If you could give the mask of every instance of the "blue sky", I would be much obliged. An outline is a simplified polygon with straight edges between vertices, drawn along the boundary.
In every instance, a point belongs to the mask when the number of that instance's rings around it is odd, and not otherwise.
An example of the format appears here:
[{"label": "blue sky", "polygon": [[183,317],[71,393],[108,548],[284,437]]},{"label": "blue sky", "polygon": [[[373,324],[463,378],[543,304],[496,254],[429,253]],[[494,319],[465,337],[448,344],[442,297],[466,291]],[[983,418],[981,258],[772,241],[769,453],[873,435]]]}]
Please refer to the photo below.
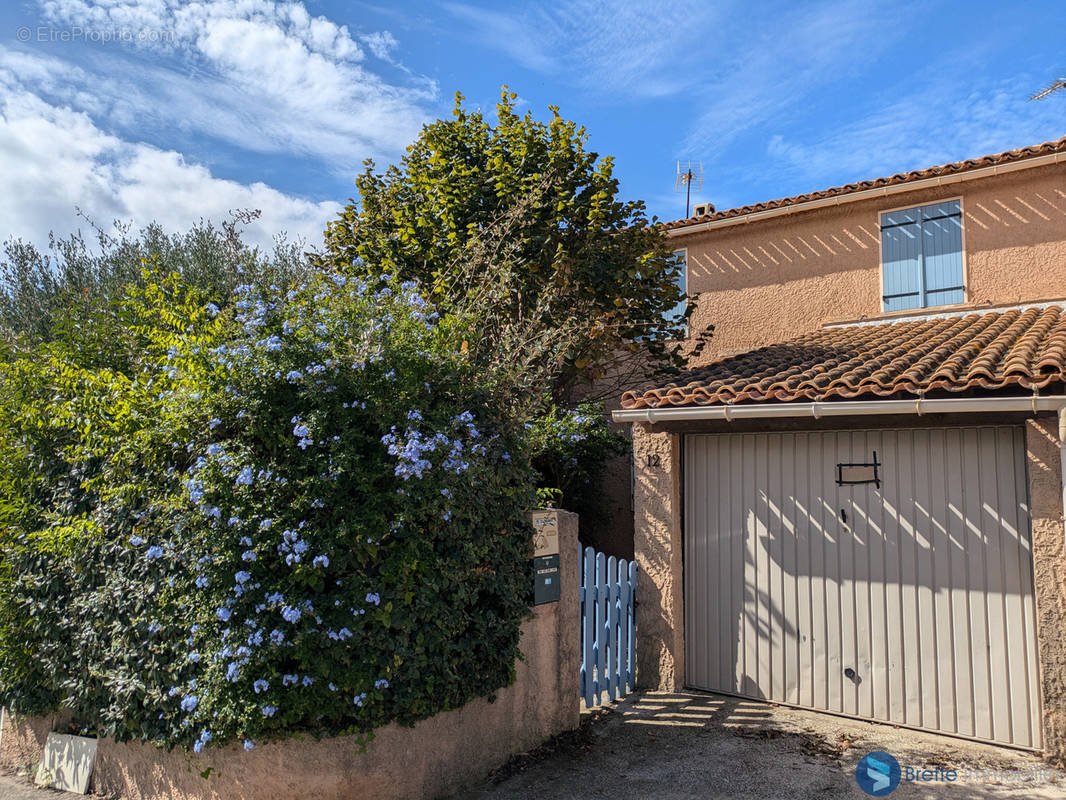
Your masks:
[{"label": "blue sky", "polygon": [[315,244],[325,223],[354,191],[353,179],[365,157],[384,165],[396,159],[424,122],[447,114],[457,89],[473,104],[489,110],[506,83],[540,116],[550,103],[589,129],[592,150],[614,156],[624,197],[643,199],[660,219],[683,216],[684,196],[673,193],[677,159],[702,161],[706,177],[698,200],[730,207],[1054,139],[1066,135],[1066,91],[1034,103],[1026,98],[1055,78],[1066,77],[1066,7],[1059,1],[1006,7],[993,3],[713,2],[644,3],[562,0],[549,4],[456,2],[383,3],[243,0],[185,3],[164,0],[12,0],[0,7],[0,234],[44,242],[49,230],[66,232],[80,226],[75,207],[103,224],[119,218],[140,225],[154,218],[177,230],[200,217],[223,218],[229,208],[262,208],[264,215],[249,237],[264,244],[280,229]]}]

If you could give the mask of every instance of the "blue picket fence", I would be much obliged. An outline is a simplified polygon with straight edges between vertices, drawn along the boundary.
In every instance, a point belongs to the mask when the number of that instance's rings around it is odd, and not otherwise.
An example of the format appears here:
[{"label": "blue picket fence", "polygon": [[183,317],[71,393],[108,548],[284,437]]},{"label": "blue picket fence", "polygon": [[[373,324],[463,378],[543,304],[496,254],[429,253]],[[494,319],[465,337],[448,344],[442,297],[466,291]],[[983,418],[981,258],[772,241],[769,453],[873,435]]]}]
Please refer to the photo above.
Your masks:
[{"label": "blue picket fence", "polygon": [[635,685],[636,662],[635,657],[635,610],[637,569],[634,563],[598,552],[587,546],[581,554],[581,636],[582,642],[581,691],[586,707],[590,708],[626,695]]}]

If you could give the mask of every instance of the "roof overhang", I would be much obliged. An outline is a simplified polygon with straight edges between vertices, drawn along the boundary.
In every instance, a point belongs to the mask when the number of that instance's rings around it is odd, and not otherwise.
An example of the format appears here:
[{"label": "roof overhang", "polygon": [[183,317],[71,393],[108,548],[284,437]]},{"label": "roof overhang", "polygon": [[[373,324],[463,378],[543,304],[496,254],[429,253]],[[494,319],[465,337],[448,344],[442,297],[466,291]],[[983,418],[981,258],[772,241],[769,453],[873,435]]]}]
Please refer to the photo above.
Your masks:
[{"label": "roof overhang", "polygon": [[630,409],[612,411],[614,421],[622,423],[650,423],[707,420],[725,420],[791,418],[820,418],[842,416],[955,414],[962,413],[1017,412],[1035,413],[1043,411],[1058,412],[1066,407],[1066,395],[1034,396],[1027,397],[998,397],[931,399],[894,399],[863,401],[840,401],[797,403],[755,403],[739,405],[723,405]]},{"label": "roof overhang", "polygon": [[1058,152],[1030,158],[967,170],[958,173],[919,179],[784,205],[740,215],[696,223],[668,230],[667,235],[672,238],[730,226],[744,224],[805,211],[857,202],[958,183],[1058,163],[1066,163],[1066,152]]}]

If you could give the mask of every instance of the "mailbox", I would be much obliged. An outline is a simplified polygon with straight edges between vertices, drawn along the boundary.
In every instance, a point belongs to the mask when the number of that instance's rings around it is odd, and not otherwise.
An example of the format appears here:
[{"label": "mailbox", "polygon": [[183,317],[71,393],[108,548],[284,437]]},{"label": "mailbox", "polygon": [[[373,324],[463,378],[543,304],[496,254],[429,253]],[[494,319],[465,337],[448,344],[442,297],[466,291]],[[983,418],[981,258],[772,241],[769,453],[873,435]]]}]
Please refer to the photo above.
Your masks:
[{"label": "mailbox", "polygon": [[558,532],[558,517],[555,511],[536,511],[531,516],[534,533],[534,557],[533,561],[534,579],[533,605],[560,601],[560,570]]},{"label": "mailbox", "polygon": [[559,554],[534,557],[534,605],[538,605],[558,601],[560,598],[559,569]]}]

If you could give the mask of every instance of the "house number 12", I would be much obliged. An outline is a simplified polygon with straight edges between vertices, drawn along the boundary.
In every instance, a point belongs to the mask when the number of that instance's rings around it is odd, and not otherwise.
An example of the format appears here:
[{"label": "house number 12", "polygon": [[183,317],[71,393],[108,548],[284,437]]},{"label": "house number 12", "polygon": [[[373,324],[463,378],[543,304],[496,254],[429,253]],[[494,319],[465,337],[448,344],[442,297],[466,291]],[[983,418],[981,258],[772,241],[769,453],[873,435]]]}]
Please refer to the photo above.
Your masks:
[{"label": "house number 12", "polygon": [[660,455],[656,454],[649,454],[645,456],[646,460],[646,466],[649,468],[661,468],[661,459]]}]

